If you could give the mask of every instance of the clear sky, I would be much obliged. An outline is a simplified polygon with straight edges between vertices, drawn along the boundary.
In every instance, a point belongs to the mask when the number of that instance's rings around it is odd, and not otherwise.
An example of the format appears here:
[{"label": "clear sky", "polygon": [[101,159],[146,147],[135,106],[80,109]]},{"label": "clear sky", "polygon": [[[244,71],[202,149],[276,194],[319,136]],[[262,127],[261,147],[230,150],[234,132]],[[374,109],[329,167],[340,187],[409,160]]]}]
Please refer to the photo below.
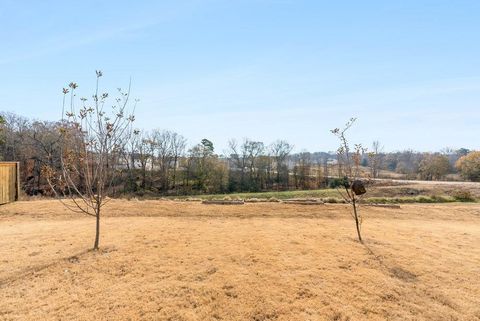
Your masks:
[{"label": "clear sky", "polygon": [[71,81],[78,82],[80,96],[90,96],[94,86],[96,68],[104,71],[103,85],[110,93],[118,87],[125,88],[132,76],[132,95],[140,100],[137,111],[137,127],[170,129],[182,133],[192,145],[204,138],[212,140],[220,152],[224,149],[229,138],[247,137],[268,143],[280,137],[294,144],[297,150],[335,150],[337,143],[328,130],[341,125],[351,116],[358,117],[358,122],[351,132],[352,140],[370,146],[373,140],[380,140],[388,151],[409,148],[424,151],[435,151],[446,147],[480,149],[480,1],[445,0],[359,1],[246,0],[150,1],[32,1],[0,0],[0,109],[40,119],[58,120],[61,112],[62,88]]}]

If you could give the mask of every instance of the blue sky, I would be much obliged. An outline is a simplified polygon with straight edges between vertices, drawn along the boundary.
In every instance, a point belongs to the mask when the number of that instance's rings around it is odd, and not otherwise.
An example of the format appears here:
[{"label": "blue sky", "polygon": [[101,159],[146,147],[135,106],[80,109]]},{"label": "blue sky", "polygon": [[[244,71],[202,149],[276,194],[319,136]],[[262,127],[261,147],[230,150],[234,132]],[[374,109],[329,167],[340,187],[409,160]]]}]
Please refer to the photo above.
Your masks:
[{"label": "blue sky", "polygon": [[52,120],[60,118],[62,94],[61,89],[72,80],[78,82],[80,96],[90,96],[94,85],[96,68],[104,72],[103,87],[112,93],[117,87],[125,88],[132,76],[132,95],[140,100],[137,110],[137,126],[141,128],[164,128],[182,133],[192,145],[204,138],[212,140],[220,153],[229,139],[247,137],[268,143],[280,138],[290,141],[299,150],[334,150],[338,144],[328,130],[341,125],[351,116],[359,117],[351,132],[352,140],[370,146],[373,140],[380,140],[388,151],[410,148],[423,151],[436,151],[445,147],[479,149],[480,119],[480,1],[305,1],[274,0],[136,1],[18,1],[0,0],[0,111],[11,111],[30,117]]}]

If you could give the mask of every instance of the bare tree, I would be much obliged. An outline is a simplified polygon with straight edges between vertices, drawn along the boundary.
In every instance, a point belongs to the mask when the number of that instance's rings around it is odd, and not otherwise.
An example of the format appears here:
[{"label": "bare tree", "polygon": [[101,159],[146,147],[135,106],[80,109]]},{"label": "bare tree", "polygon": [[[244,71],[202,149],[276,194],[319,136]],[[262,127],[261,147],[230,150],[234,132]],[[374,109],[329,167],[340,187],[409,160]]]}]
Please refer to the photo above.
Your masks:
[{"label": "bare tree", "polygon": [[147,171],[147,166],[149,162],[153,162],[152,159],[153,156],[150,151],[150,141],[148,135],[142,132],[141,132],[136,142],[135,148],[136,154],[136,159],[139,163],[141,174],[141,181],[140,186],[143,191],[146,187]]},{"label": "bare tree", "polygon": [[[0,145],[3,149],[3,145],[5,144],[5,134],[4,130],[5,120],[3,116],[1,114],[0,116]],[[0,160],[3,160],[3,155],[0,154]]]},{"label": "bare tree", "polygon": [[156,160],[155,153],[157,146],[156,138],[154,132],[149,132],[146,137],[145,142],[147,146],[147,152],[150,156],[150,177],[148,187],[152,189],[153,179],[153,175],[155,167],[155,162]]},{"label": "bare tree", "polygon": [[156,162],[159,168],[160,180],[160,189],[165,192],[168,192],[169,184],[169,171],[171,163],[173,158],[172,143],[172,134],[170,131],[154,129],[152,133],[152,140],[154,141],[156,154]]},{"label": "bare tree", "polygon": [[137,150],[138,142],[140,138],[140,130],[131,128],[129,132],[133,135],[128,135],[128,137],[125,137],[125,140],[121,142],[121,150],[120,154],[123,162],[126,169],[127,174],[127,178],[125,180],[125,184],[124,191],[129,192],[134,192],[137,190],[137,186],[135,177],[135,173],[137,164]]},{"label": "bare tree", "polygon": [[244,191],[246,186],[246,178],[247,162],[248,156],[247,151],[245,148],[246,144],[239,145],[235,139],[232,139],[228,142],[229,146],[229,151],[230,157],[233,162],[234,167],[240,172],[240,182],[239,186],[241,191]]},{"label": "bare tree", "polygon": [[420,178],[426,180],[441,180],[449,172],[451,167],[449,161],[448,157],[446,155],[438,154],[427,154],[420,163],[418,168]]},{"label": "bare tree", "polygon": [[370,164],[372,178],[377,178],[379,169],[381,166],[381,160],[383,149],[383,147],[378,140],[373,142],[372,147],[372,151],[368,153]]},{"label": "bare tree", "polygon": [[230,140],[228,153],[232,162],[234,170],[233,174],[231,178],[233,179],[240,176],[239,183],[237,179],[233,181],[236,186],[238,182],[241,191],[256,191],[260,190],[263,184],[265,173],[265,168],[268,167],[264,159],[266,149],[264,143],[259,141],[255,141],[247,138],[244,138],[243,142],[239,145],[235,139]]},{"label": "bare tree", "polygon": [[359,179],[360,173],[359,169],[360,167],[361,156],[366,150],[359,144],[355,144],[353,152],[350,148],[346,133],[349,130],[356,120],[356,118],[351,118],[345,125],[343,129],[336,128],[330,131],[340,139],[340,146],[337,152],[339,164],[343,170],[343,180],[344,194],[339,188],[338,191],[347,203],[352,205],[353,212],[352,216],[355,221],[356,229],[359,241],[363,242],[361,234],[361,230],[362,218],[358,210],[359,201],[364,193],[366,192],[363,182]]},{"label": "bare tree", "polygon": [[[75,91],[78,86],[75,82],[70,83],[68,88],[63,88],[64,98],[63,111],[68,110],[64,114],[68,117],[63,120],[62,137],[63,141],[61,153],[61,169],[59,173],[49,166],[44,167],[50,185],[52,189],[66,207],[73,211],[95,217],[96,221],[95,238],[93,249],[97,250],[99,246],[100,228],[100,221],[102,209],[108,201],[107,197],[111,189],[115,176],[118,171],[117,167],[120,156],[120,145],[134,120],[133,114],[136,106],[129,110],[130,86],[126,92],[119,89],[119,96],[109,111],[105,109],[108,93],[99,93],[99,80],[102,76],[102,71],[96,71],[96,87],[91,104],[86,98],[81,98],[81,106],[76,108]],[[77,176],[83,176],[85,181],[83,190],[79,188]],[[80,137],[80,146],[76,147],[71,144],[72,137]],[[65,104],[67,94],[70,93],[70,103],[68,107]],[[64,202],[64,197],[69,197],[71,202]]]},{"label": "bare tree", "polygon": [[27,154],[32,151],[26,149],[27,132],[31,127],[31,122],[24,117],[11,113],[2,113],[2,117],[4,121],[3,128],[3,139],[2,152],[4,160],[12,160],[24,162],[28,158]]},{"label": "bare tree", "polygon": [[259,159],[263,154],[265,149],[264,143],[262,142],[246,139],[243,144],[242,150],[246,150],[249,173],[249,191],[258,191],[260,187],[259,180],[259,176],[258,165],[257,163]]},{"label": "bare tree", "polygon": [[33,162],[33,179],[29,179],[29,184],[25,188],[31,193],[35,194],[40,193],[44,194],[46,185],[45,179],[42,179],[42,167],[46,165],[53,168],[59,168],[60,164],[60,148],[61,134],[59,130],[61,124],[52,122],[34,121],[25,133],[23,144],[30,150],[31,154],[29,157]]},{"label": "bare tree", "polygon": [[[167,194],[171,186],[175,189],[177,176],[177,170],[179,159],[184,153],[186,145],[186,139],[177,133],[172,131],[155,129],[151,132],[150,137],[152,157],[152,172],[154,165],[157,165],[160,182],[160,187],[159,189]],[[170,179],[172,180],[172,184],[170,183]]]},{"label": "bare tree", "polygon": [[174,132],[171,136],[171,143],[173,159],[173,163],[172,188],[176,191],[177,169],[179,161],[179,158],[184,154],[186,146],[186,140],[183,136],[179,134]]},{"label": "bare tree", "polygon": [[294,169],[295,188],[300,189],[306,190],[310,187],[311,171],[312,168],[311,155],[308,151],[302,151],[300,154],[296,155],[297,157]]},{"label": "bare tree", "polygon": [[285,164],[286,159],[292,150],[294,146],[283,140],[279,140],[270,145],[270,152],[274,160],[276,172],[277,191],[279,189],[281,182],[281,174],[282,170],[286,171],[287,183],[288,186],[288,169]]},{"label": "bare tree", "polygon": [[323,172],[322,170],[323,177],[324,183],[323,181],[323,186],[327,187],[329,183],[329,174],[328,161],[328,157],[324,157],[322,161]]}]

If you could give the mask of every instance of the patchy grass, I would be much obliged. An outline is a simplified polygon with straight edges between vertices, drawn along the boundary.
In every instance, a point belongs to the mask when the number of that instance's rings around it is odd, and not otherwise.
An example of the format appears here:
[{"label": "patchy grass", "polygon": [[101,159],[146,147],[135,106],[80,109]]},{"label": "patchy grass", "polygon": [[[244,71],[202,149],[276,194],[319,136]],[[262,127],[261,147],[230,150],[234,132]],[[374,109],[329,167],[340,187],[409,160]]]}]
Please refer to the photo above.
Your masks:
[{"label": "patchy grass", "polygon": [[[231,199],[248,199],[252,198],[259,199],[270,199],[270,198],[282,200],[282,199],[301,198],[317,198],[338,197],[339,195],[336,189],[320,189],[318,190],[309,190],[287,191],[258,192],[235,193],[229,194],[218,194],[198,195],[194,196],[195,198],[206,199],[208,200],[213,199],[222,199],[228,197]],[[177,196],[175,197],[169,197],[175,199],[187,199],[192,196]]]},{"label": "patchy grass", "polygon": [[[445,182],[440,183],[436,182],[389,185],[384,182],[378,182],[381,185],[367,188],[367,192],[364,201],[371,203],[393,203],[397,204],[416,203],[438,203],[461,202],[477,202],[480,198],[480,185],[470,184],[463,184],[456,182],[451,183]],[[274,199],[281,200],[295,198],[313,198],[320,199],[327,203],[343,203],[344,201],[337,189],[320,189],[318,190],[284,191],[272,192],[248,193],[241,193],[218,195],[202,195],[194,196],[198,199],[220,199],[225,197],[233,199],[253,199],[257,200]],[[176,199],[187,199],[190,197],[182,197]]]},{"label": "patchy grass", "polygon": [[251,320],[301,321],[306,320],[330,321],[335,320],[377,321],[384,320],[461,320],[480,321],[480,284],[478,280],[480,255],[480,205],[455,203],[437,204],[407,204],[398,209],[365,207],[361,209],[365,219],[363,229],[365,245],[356,242],[354,227],[347,204],[331,204],[315,207],[277,203],[252,203],[239,206],[204,205],[194,202],[112,200],[106,207],[102,225],[101,251],[90,252],[94,234],[94,221],[66,210],[56,201],[19,202],[0,207],[0,320]]},{"label": "patchy grass", "polygon": [[449,196],[438,196],[432,195],[434,196],[426,196],[404,197],[377,197],[367,198],[362,201],[369,203],[375,203],[396,204],[419,203],[449,203],[458,201],[454,198]]},{"label": "patchy grass", "polygon": [[[464,202],[475,202],[480,199],[480,183],[455,182],[415,181],[394,181],[385,180],[381,181],[376,181],[374,186],[367,187],[366,199],[371,199],[375,202],[396,203],[429,203]],[[127,199],[157,200],[162,199],[195,201],[228,199],[233,200],[238,199],[242,199],[247,201],[252,199],[252,202],[263,202],[267,200],[278,200],[308,198],[313,198],[320,199],[327,203],[342,203],[343,200],[337,189],[327,188],[326,189],[308,190],[281,191],[259,192],[251,192],[224,194],[190,195],[186,196],[162,196],[152,192],[142,192],[137,195],[124,195],[123,197]]]},{"label": "patchy grass", "polygon": [[[340,195],[336,189],[323,189],[321,190],[297,191],[267,192],[253,193],[239,193],[224,195],[200,195],[194,196],[169,198],[176,200],[196,201],[207,200],[232,200],[241,199],[247,202],[266,202],[271,201],[273,202],[290,199],[318,199],[326,203],[344,203],[344,199]],[[439,203],[462,202],[474,202],[477,200],[469,194],[460,193],[453,196],[447,195],[429,195],[385,197],[381,196],[365,197],[362,202],[371,203],[401,204],[414,203]]]}]

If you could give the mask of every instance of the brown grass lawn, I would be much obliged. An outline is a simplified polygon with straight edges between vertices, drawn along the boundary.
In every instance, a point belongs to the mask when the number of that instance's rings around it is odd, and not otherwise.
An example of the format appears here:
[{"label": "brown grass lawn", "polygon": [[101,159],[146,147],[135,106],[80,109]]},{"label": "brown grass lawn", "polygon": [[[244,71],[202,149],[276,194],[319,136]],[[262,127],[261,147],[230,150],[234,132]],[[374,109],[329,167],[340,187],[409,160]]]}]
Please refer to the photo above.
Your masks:
[{"label": "brown grass lawn", "polygon": [[70,213],[55,201],[21,202],[0,207],[0,320],[305,320],[466,320],[480,320],[480,204],[402,205],[401,209],[363,207],[365,246],[355,241],[354,226],[344,205],[307,206],[264,203],[235,206],[204,205],[192,202],[113,200],[106,209],[102,225],[101,251],[95,252],[86,251],[93,245],[94,221],[90,218]]}]

